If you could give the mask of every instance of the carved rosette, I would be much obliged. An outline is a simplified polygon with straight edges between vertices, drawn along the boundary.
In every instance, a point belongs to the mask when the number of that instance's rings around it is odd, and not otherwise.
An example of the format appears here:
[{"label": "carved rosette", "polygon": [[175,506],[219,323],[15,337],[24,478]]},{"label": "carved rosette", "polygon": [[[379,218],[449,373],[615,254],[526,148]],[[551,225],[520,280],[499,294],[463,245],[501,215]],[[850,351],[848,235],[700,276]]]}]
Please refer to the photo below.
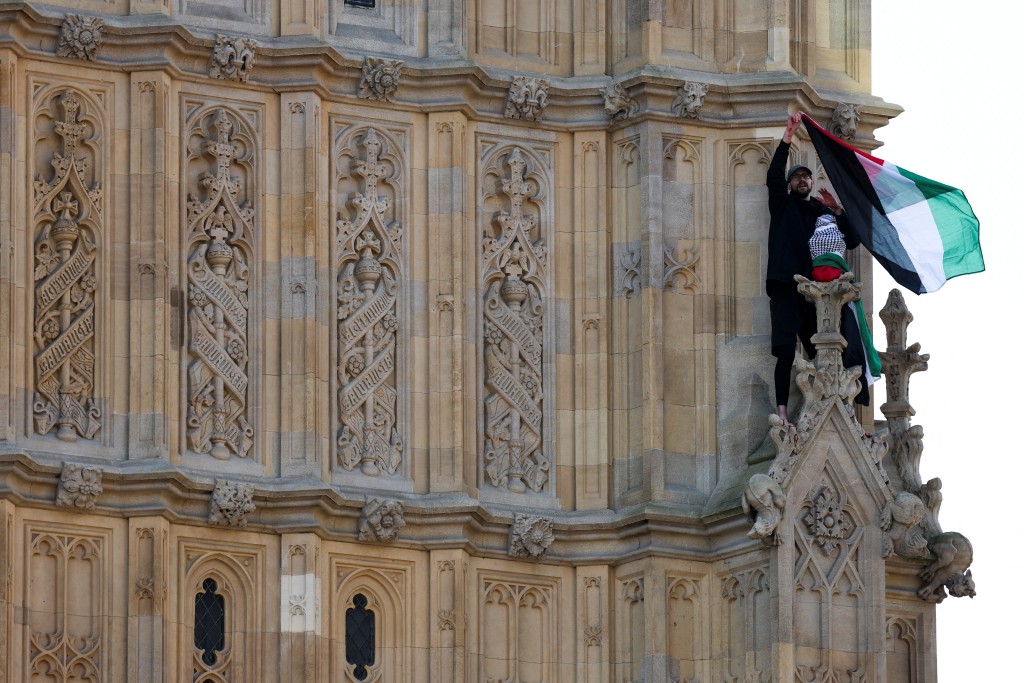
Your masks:
[{"label": "carved rosette", "polygon": [[214,109],[198,119],[191,131],[188,149],[189,161],[211,159],[213,171],[188,179],[192,187],[186,208],[188,305],[187,436],[189,449],[226,461],[232,456],[249,457],[254,442],[249,393],[249,284],[256,213],[248,201],[246,185],[235,172],[250,173],[256,146],[235,115],[224,109]]},{"label": "carved rosette", "polygon": [[548,90],[551,84],[547,80],[522,76],[518,76],[513,79],[507,96],[504,117],[508,119],[515,119],[529,121],[540,121],[548,101]]},{"label": "carved rosette", "polygon": [[45,142],[54,148],[50,162],[54,172],[50,180],[44,180],[44,169],[40,167],[34,185],[34,221],[36,228],[34,255],[34,298],[33,331],[35,390],[33,404],[36,432],[45,435],[56,429],[56,438],[71,443],[81,438],[92,439],[101,426],[95,394],[96,317],[95,294],[97,287],[97,237],[102,219],[102,190],[98,179],[102,158],[95,146],[100,137],[96,119],[83,115],[84,100],[68,89],[58,98],[54,96],[40,117],[40,123],[53,132]]},{"label": "carved rosette", "polygon": [[404,517],[404,506],[400,501],[371,498],[366,503],[363,509],[359,523],[359,540],[366,541],[390,542],[396,539],[400,531],[406,524]]},{"label": "carved rosette", "polygon": [[681,118],[699,118],[701,110],[704,104],[704,100],[711,85],[705,83],[693,82],[685,82],[681,87],[677,88],[677,95],[672,104],[672,111]]},{"label": "carved rosette", "polygon": [[639,104],[633,99],[628,94],[622,86],[618,83],[611,83],[602,90],[605,110],[612,116],[612,121],[618,121],[632,118],[639,110]]},{"label": "carved rosette", "polygon": [[846,511],[846,500],[842,494],[837,495],[826,482],[823,482],[813,500],[808,502],[806,511],[802,518],[804,524],[810,536],[822,548],[826,555],[831,556],[839,545],[847,541],[853,532],[854,526]]},{"label": "carved rosette", "polygon": [[252,39],[222,35],[217,35],[209,63],[208,75],[213,78],[243,82],[247,82],[256,61],[256,41]]},{"label": "carved rosette", "polygon": [[362,148],[361,160],[353,160],[351,171],[363,179],[362,192],[353,192],[348,201],[351,214],[347,219],[340,211],[336,223],[337,255],[337,367],[340,428],[336,443],[339,466],[351,471],[357,467],[366,475],[395,474],[402,463],[403,441],[396,428],[398,403],[396,355],[398,339],[398,292],[402,269],[402,230],[388,196],[379,186],[396,181],[397,168],[394,161],[382,158],[383,144],[376,131],[368,129],[357,146]]},{"label": "carved rosette", "polygon": [[62,470],[55,504],[61,507],[73,507],[91,510],[95,508],[95,502],[98,496],[102,491],[102,469],[98,467],[91,467],[69,463],[65,463]]},{"label": "carved rosette", "polygon": [[523,514],[516,514],[510,531],[509,550],[509,555],[513,557],[528,558],[537,558],[543,555],[553,542],[554,538],[554,532],[551,520],[541,517]]},{"label": "carved rosette", "polygon": [[211,499],[208,521],[212,524],[241,528],[247,526],[247,516],[257,508],[253,502],[254,486],[250,484],[245,484],[223,480],[217,480]]},{"label": "carved rosette", "polygon": [[373,57],[367,57],[362,67],[362,74],[358,96],[363,99],[392,102],[399,86],[403,61],[385,59]]},{"label": "carved rosette", "polygon": [[102,44],[102,31],[104,24],[103,20],[97,17],[76,15],[67,15],[63,23],[58,41],[57,55],[63,57],[70,57],[76,59],[90,61],[94,60],[98,49]]},{"label": "carved rosette", "polygon": [[549,458],[542,452],[543,438],[543,330],[545,306],[543,296],[546,266],[546,250],[536,215],[524,213],[524,203],[538,191],[537,182],[526,175],[526,162],[520,149],[516,148],[503,160],[510,174],[501,180],[502,191],[509,199],[509,211],[497,212],[483,239],[483,282],[485,401],[485,433],[484,456],[486,478],[492,486],[518,493],[544,490],[549,478]]}]

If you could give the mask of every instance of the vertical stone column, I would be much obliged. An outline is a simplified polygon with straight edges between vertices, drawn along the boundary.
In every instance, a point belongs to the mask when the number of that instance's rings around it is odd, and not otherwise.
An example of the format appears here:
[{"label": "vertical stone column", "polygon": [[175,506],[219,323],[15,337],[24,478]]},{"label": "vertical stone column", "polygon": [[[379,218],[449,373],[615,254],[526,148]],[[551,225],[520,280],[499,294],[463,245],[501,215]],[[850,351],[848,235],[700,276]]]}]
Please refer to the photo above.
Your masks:
[{"label": "vertical stone column", "polygon": [[608,397],[608,336],[609,320],[607,294],[609,290],[607,212],[607,156],[606,135],[601,131],[576,134],[574,141],[574,212],[572,225],[575,239],[572,250],[574,261],[573,297],[575,308],[573,324],[575,392],[574,419],[575,443],[575,497],[577,509],[600,509],[609,507],[608,491],[609,477],[608,436],[609,430]]},{"label": "vertical stone column", "polygon": [[167,635],[171,626],[167,619],[167,596],[168,572],[171,561],[169,546],[170,523],[161,517],[136,517],[128,521],[128,581],[129,599],[127,633],[128,680],[144,683],[158,683],[164,680],[166,661],[174,656],[167,653]]},{"label": "vertical stone column", "polygon": [[280,434],[281,472],[283,476],[319,476],[329,461],[329,401],[328,336],[331,326],[322,315],[318,283],[324,282],[330,259],[330,245],[321,237],[329,232],[319,228],[326,211],[326,173],[322,166],[326,159],[326,139],[322,132],[320,98],[310,93],[288,93],[281,100],[281,127],[280,272],[281,303],[280,366],[281,400],[280,411]]},{"label": "vertical stone column", "polygon": [[14,680],[12,669],[13,664],[12,635],[9,629],[14,622],[14,600],[11,594],[14,564],[18,556],[16,552],[14,527],[15,517],[14,504],[7,500],[0,500],[0,569],[0,640],[0,683]]},{"label": "vertical stone column", "polygon": [[177,323],[169,311],[167,235],[171,213],[167,209],[175,204],[168,182],[169,165],[173,166],[174,155],[167,152],[168,110],[171,105],[171,79],[162,72],[134,72],[132,76],[130,92],[131,100],[130,176],[129,185],[131,263],[129,273],[129,441],[128,458],[133,459],[158,457],[167,452],[168,415],[175,409],[167,400],[173,393],[168,377],[172,338],[171,327]]},{"label": "vertical stone column", "polygon": [[281,636],[280,681],[287,683],[301,683],[320,680],[321,665],[320,640],[323,629],[321,622],[322,616],[322,590],[321,577],[328,576],[320,567],[320,539],[314,534],[304,533],[300,534],[283,534],[281,540]]},{"label": "vertical stone column", "polygon": [[463,683],[466,679],[466,638],[467,628],[466,575],[465,552],[458,550],[433,551],[430,556],[431,588],[430,605],[427,616],[430,624],[430,680],[448,683]]},{"label": "vertical stone column", "polygon": [[12,52],[0,51],[0,443],[13,441],[15,435],[14,418],[16,383],[14,357],[15,350],[14,329],[24,329],[16,323],[15,311],[13,307],[17,280],[14,270],[14,228],[15,202],[20,193],[16,191],[16,179],[15,138],[16,120],[15,107],[16,97],[15,86],[19,81],[16,77],[17,58]]},{"label": "vertical stone column", "polygon": [[[466,221],[470,213],[467,207],[468,153],[472,146],[467,144],[467,121],[461,113],[437,113],[428,116],[428,197],[427,216],[429,269],[427,291],[430,314],[428,330],[430,366],[429,389],[429,456],[430,488],[432,492],[462,490],[466,482],[475,483],[475,465],[465,461],[465,438],[475,438],[475,415],[465,415],[466,402],[463,390],[466,374],[464,358],[466,307],[466,244],[464,240],[470,229]],[[470,249],[476,241],[469,238]]]}]

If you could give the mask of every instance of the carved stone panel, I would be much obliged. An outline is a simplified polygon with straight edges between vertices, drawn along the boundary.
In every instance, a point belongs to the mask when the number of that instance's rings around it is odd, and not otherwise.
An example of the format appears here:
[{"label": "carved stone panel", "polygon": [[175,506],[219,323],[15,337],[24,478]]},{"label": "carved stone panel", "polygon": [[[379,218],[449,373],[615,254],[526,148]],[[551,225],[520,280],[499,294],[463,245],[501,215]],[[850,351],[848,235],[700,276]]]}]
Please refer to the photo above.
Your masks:
[{"label": "carved stone panel", "polygon": [[400,145],[383,132],[372,128],[347,128],[340,133],[335,142],[336,185],[350,190],[344,194],[339,190],[335,233],[336,245],[335,270],[336,286],[338,419],[340,423],[336,443],[338,466],[349,471],[358,468],[366,476],[395,475],[403,464],[404,442],[400,432],[399,360],[401,356],[400,311],[404,265],[402,226],[400,208],[404,167]]},{"label": "carved stone panel", "polygon": [[556,663],[561,641],[558,619],[558,606],[556,585],[548,582],[530,582],[499,576],[481,575],[478,624],[488,626],[479,630],[479,651],[482,655],[480,680],[511,681],[556,681]]},{"label": "carved stone panel", "polygon": [[538,169],[531,168],[522,149],[517,147],[492,156],[486,171],[488,182],[506,198],[500,202],[497,191],[487,204],[499,209],[488,213],[484,228],[482,261],[484,376],[484,471],[488,485],[516,493],[544,491],[549,481],[550,459],[544,451],[543,404],[545,397],[544,342],[547,272],[547,247],[540,222],[540,214],[529,212],[530,201],[541,190]]},{"label": "carved stone panel", "polygon": [[187,447],[194,453],[206,453],[220,460],[251,457],[254,440],[251,363],[252,359],[250,308],[255,233],[258,217],[254,203],[254,174],[258,156],[257,138],[242,117],[227,108],[212,108],[200,112],[189,119],[187,127],[185,162],[188,199],[185,208],[186,231],[187,315]]},{"label": "carved stone panel", "polygon": [[104,171],[103,145],[108,144],[96,105],[86,96],[68,88],[62,92],[51,91],[38,101],[34,123],[43,136],[36,141],[36,163],[33,190],[34,254],[34,305],[32,333],[35,375],[33,408],[36,432],[45,436],[55,430],[57,439],[72,443],[80,438],[93,439],[101,425],[96,393],[97,370],[97,290],[100,286],[97,264],[103,221],[104,196],[101,183]]}]

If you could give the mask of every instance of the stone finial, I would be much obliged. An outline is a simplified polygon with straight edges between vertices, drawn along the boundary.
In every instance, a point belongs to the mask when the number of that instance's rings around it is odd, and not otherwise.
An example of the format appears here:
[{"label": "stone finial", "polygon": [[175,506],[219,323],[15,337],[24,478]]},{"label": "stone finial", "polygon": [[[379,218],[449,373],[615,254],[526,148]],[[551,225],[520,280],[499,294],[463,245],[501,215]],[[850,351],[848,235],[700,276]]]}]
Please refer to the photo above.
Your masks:
[{"label": "stone finial", "polygon": [[247,526],[247,516],[256,509],[253,499],[254,486],[250,484],[245,484],[223,480],[217,480],[212,494],[208,521],[212,524],[241,528]]},{"label": "stone finial", "polygon": [[672,111],[681,118],[700,118],[700,111],[704,104],[705,97],[710,87],[708,83],[692,82],[685,82],[681,87],[677,88],[677,95],[672,105]]},{"label": "stone finial", "polygon": [[64,462],[57,493],[55,504],[62,507],[73,507],[91,510],[94,509],[97,497],[103,491],[102,484],[102,469],[98,467],[91,467]]},{"label": "stone finial", "polygon": [[742,498],[742,508],[745,514],[755,518],[754,525],[747,535],[751,538],[760,538],[777,545],[781,542],[776,532],[781,521],[785,506],[785,495],[779,482],[767,475],[758,473],[753,475],[748,482]]},{"label": "stone finial", "polygon": [[70,57],[76,59],[90,61],[95,60],[96,52],[102,44],[102,31],[104,24],[103,20],[95,17],[76,15],[67,15],[63,23],[58,41],[57,55],[63,57]]},{"label": "stone finial", "polygon": [[879,313],[881,319],[886,329],[887,351],[879,353],[886,379],[887,401],[880,407],[883,414],[890,419],[912,417],[915,413],[909,402],[909,382],[910,374],[928,369],[929,354],[920,354],[920,344],[907,345],[907,327],[913,319],[899,290],[892,289],[886,303]]},{"label": "stone finial", "polygon": [[513,557],[528,558],[538,558],[544,554],[554,540],[553,525],[550,519],[524,514],[516,514],[514,522],[510,530],[509,555]]},{"label": "stone finial", "polygon": [[209,65],[208,73],[210,77],[219,79],[246,82],[256,62],[256,40],[222,35],[217,35]]},{"label": "stone finial", "polygon": [[529,121],[539,121],[548,102],[548,90],[551,84],[546,80],[517,75],[512,81],[507,96],[504,117],[508,119],[515,119]]},{"label": "stone finial", "polygon": [[393,60],[386,60],[381,58],[367,57],[362,67],[362,76],[359,88],[358,97],[363,99],[392,102],[399,86],[403,61]]},{"label": "stone finial", "polygon": [[832,117],[828,125],[829,132],[838,137],[848,140],[854,140],[861,115],[861,107],[850,104],[840,103],[833,110]]},{"label": "stone finial", "polygon": [[383,500],[375,498],[371,498],[366,501],[359,522],[359,540],[366,541],[390,542],[396,539],[400,531],[406,524],[404,517],[404,505],[398,500]]},{"label": "stone finial", "polygon": [[618,83],[611,83],[605,87],[602,91],[604,98],[604,106],[606,110],[612,117],[612,121],[618,121],[631,118],[639,111],[639,104],[633,99],[628,94],[622,86]]}]

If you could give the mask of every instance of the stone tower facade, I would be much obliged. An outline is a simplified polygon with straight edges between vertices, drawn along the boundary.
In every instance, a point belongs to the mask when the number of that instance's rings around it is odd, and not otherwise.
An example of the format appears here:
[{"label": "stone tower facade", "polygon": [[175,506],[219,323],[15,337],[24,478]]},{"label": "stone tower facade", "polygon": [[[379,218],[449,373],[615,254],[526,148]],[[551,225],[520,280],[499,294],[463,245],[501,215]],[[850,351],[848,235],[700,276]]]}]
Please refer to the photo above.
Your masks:
[{"label": "stone tower facade", "polygon": [[[839,345],[828,324],[856,284],[806,290],[823,311],[818,360],[797,369],[805,406],[797,426],[772,423],[765,267],[767,236],[765,171],[788,112],[804,109],[859,147],[874,149],[873,131],[900,110],[870,94],[869,0],[57,0],[0,4],[0,681],[354,681],[440,683],[935,681],[934,589],[917,594],[937,537],[938,486],[915,479],[921,437],[905,395],[883,405],[889,428],[867,437],[850,402],[849,377],[830,364]],[[886,369],[905,378],[927,359],[905,345],[907,315],[895,313]],[[797,139],[794,159],[818,168],[808,144]]]}]

